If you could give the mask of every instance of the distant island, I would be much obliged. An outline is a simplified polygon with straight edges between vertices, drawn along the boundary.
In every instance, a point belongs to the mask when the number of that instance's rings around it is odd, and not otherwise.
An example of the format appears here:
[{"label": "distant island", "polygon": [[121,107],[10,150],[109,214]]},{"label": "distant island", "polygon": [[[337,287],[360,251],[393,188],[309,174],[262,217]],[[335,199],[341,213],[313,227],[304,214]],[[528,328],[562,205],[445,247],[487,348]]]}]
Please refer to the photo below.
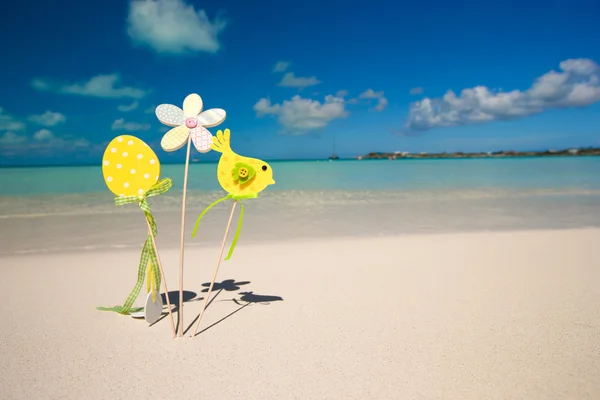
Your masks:
[{"label": "distant island", "polygon": [[357,157],[358,160],[369,159],[428,159],[451,158],[491,158],[545,156],[600,156],[600,148],[595,148],[590,147],[586,148],[575,148],[560,150],[532,151],[514,151],[510,150],[506,151],[482,152],[470,153],[463,152],[421,153],[397,152],[390,153],[378,152],[371,152],[364,156]]}]

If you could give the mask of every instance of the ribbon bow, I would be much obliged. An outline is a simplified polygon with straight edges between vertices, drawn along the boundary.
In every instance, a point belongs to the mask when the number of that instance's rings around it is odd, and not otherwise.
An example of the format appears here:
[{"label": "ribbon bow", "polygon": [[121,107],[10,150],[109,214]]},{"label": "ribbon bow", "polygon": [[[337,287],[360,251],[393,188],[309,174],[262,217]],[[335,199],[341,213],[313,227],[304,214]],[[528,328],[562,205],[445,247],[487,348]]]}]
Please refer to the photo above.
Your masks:
[{"label": "ribbon bow", "polygon": [[239,237],[242,225],[244,213],[244,205],[241,200],[245,199],[256,198],[259,196],[256,194],[251,194],[239,196],[229,194],[224,197],[217,200],[209,205],[200,215],[197,220],[192,233],[192,237],[195,237],[198,228],[201,220],[203,217],[212,207],[221,202],[229,199],[233,199],[234,201],[239,202],[241,206],[240,213],[236,230],[230,249],[227,256],[224,260],[229,260],[234,250],[236,244]]},{"label": "ribbon bow", "polygon": [[137,281],[132,291],[127,298],[123,306],[108,307],[97,307],[97,309],[105,311],[114,311],[127,316],[130,312],[140,311],[144,308],[138,308],[132,309],[132,305],[138,296],[142,286],[147,267],[151,267],[148,273],[149,280],[153,281],[154,287],[150,288],[150,281],[148,284],[149,291],[152,290],[153,294],[153,301],[156,301],[155,296],[160,287],[161,277],[158,264],[157,255],[152,244],[152,236],[156,237],[157,229],[155,221],[146,198],[166,193],[172,186],[172,182],[170,178],[165,178],[155,184],[147,191],[143,195],[137,196],[124,196],[116,197],[114,201],[117,206],[138,202],[140,207],[144,213],[150,227],[146,240],[142,249],[140,261],[138,269],[138,276]]}]

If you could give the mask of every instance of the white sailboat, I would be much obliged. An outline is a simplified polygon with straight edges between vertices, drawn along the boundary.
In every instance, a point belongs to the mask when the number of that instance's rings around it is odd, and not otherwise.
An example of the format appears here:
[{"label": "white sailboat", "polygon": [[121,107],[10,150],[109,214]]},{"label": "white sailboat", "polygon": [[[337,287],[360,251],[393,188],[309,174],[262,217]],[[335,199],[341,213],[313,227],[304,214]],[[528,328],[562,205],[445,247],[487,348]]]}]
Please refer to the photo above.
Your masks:
[{"label": "white sailboat", "polygon": [[332,154],[329,158],[329,161],[332,162],[333,160],[337,160],[340,158],[336,155],[335,150],[335,140],[336,136],[334,132],[333,137],[333,150]]}]

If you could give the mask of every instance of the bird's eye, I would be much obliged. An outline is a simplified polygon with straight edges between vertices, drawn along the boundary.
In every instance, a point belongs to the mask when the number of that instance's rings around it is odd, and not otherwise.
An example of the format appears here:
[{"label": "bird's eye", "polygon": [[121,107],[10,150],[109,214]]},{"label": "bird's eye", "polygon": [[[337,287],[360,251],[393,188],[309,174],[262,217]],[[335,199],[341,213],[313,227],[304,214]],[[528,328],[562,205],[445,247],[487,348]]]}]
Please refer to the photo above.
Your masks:
[{"label": "bird's eye", "polygon": [[266,171],[267,170],[267,166],[265,165],[263,165],[262,168],[263,171]]}]

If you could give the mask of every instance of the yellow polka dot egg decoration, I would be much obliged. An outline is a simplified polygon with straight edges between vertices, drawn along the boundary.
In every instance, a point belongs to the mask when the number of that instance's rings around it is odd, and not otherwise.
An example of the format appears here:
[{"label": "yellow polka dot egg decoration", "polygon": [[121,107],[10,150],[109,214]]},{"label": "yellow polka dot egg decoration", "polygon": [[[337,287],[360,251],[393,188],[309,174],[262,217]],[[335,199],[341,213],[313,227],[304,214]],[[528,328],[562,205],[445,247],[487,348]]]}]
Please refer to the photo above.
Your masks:
[{"label": "yellow polka dot egg decoration", "polygon": [[158,181],[160,174],[160,164],[158,158],[152,149],[143,141],[136,137],[128,135],[122,135],[113,139],[108,145],[104,153],[102,165],[102,170],[105,182],[108,188],[117,196],[141,196],[147,191]]}]

